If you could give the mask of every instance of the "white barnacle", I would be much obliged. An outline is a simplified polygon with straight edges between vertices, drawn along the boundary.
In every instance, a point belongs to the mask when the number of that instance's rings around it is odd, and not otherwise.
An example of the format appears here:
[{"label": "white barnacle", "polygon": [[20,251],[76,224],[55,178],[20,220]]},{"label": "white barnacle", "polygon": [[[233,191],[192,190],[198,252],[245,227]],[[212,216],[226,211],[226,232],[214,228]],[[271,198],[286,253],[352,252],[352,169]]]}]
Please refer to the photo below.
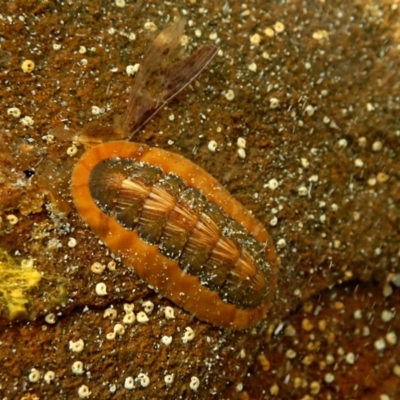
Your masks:
[{"label": "white barnacle", "polygon": [[34,123],[34,122],[33,118],[29,116],[24,116],[26,117],[23,117],[20,121],[22,125],[26,127],[28,126],[32,126]]},{"label": "white barnacle", "polygon": [[271,38],[274,37],[275,33],[273,29],[270,27],[268,27],[264,29],[264,33],[266,36]]},{"label": "white barnacle", "polygon": [[175,319],[174,310],[172,307],[168,306],[164,308],[164,314],[166,319]]},{"label": "white barnacle", "polygon": [[54,371],[47,371],[44,376],[44,381],[48,384],[50,384],[53,380],[54,382],[55,376],[55,375]]},{"label": "white barnacle", "polygon": [[356,167],[360,168],[364,166],[364,165],[363,161],[359,158],[358,158],[356,159],[355,159],[354,163]]},{"label": "white barnacle", "polygon": [[17,107],[12,107],[7,109],[7,114],[15,118],[19,118],[21,114],[20,108],[19,110]]},{"label": "white barnacle", "polygon": [[81,385],[78,390],[78,395],[80,399],[84,399],[89,397],[91,393],[89,389],[86,385]]},{"label": "white barnacle", "polygon": [[144,25],[144,27],[145,29],[150,31],[153,32],[157,31],[158,28],[157,27],[155,23],[151,21],[147,21]]},{"label": "white barnacle", "polygon": [[67,242],[68,247],[72,248],[76,247],[77,243],[77,240],[76,239],[71,237],[70,239],[69,237],[68,244]]},{"label": "white barnacle", "polygon": [[103,273],[105,269],[105,265],[100,263],[101,262],[94,262],[91,266],[91,271],[96,274],[101,274]]},{"label": "white barnacle", "polygon": [[114,384],[109,384],[109,391],[112,395],[113,394],[116,392],[117,388],[118,387]]},{"label": "white barnacle", "polygon": [[115,331],[113,331],[106,334],[107,341],[108,340],[115,340],[116,335]]},{"label": "white barnacle", "polygon": [[306,186],[302,185],[298,188],[298,195],[303,197],[308,195],[308,190]]},{"label": "white barnacle", "polygon": [[269,99],[270,107],[271,109],[275,109],[279,107],[280,104],[279,99],[273,97]]},{"label": "white barnacle", "polygon": [[335,376],[331,373],[326,373],[324,377],[324,381],[328,384],[333,383],[335,379]]},{"label": "white barnacle", "polygon": [[76,361],[72,364],[71,369],[72,373],[76,375],[82,375],[84,373],[83,364],[81,361]]},{"label": "white barnacle", "polygon": [[287,243],[286,244],[286,240],[283,238],[282,238],[278,240],[277,243],[277,249],[280,250],[285,248]]},{"label": "white barnacle", "polygon": [[218,38],[218,34],[216,32],[212,32],[211,34],[210,32],[209,38],[210,40],[214,40],[214,41]]},{"label": "white barnacle", "polygon": [[146,323],[150,320],[149,319],[145,312],[141,311],[138,314],[137,312],[136,318],[139,323]]},{"label": "white barnacle", "polygon": [[45,318],[44,317],[46,323],[50,324],[54,324],[56,321],[56,315],[54,313],[50,313],[46,315]]},{"label": "white barnacle", "polygon": [[273,178],[268,181],[267,186],[269,189],[274,190],[278,188],[279,184],[279,182],[275,179]]},{"label": "white barnacle", "polygon": [[374,342],[374,346],[376,350],[381,351],[382,351],[386,348],[386,344],[384,338],[379,338]]},{"label": "white barnacle", "polygon": [[112,260],[107,263],[107,267],[109,270],[110,271],[115,271],[116,269],[116,262],[113,260]]},{"label": "white barnacle", "polygon": [[16,225],[18,222],[19,221],[18,217],[12,214],[10,214],[6,216],[7,221],[12,225]]},{"label": "white barnacle", "polygon": [[128,76],[134,76],[137,72],[139,70],[140,64],[137,63],[133,65],[128,65],[126,68],[126,72]]},{"label": "white barnacle", "polygon": [[245,149],[246,147],[246,139],[242,137],[239,137],[237,140],[237,147]]},{"label": "white barnacle", "polygon": [[257,64],[254,62],[251,63],[247,66],[250,71],[255,72],[257,71]]},{"label": "white barnacle", "polygon": [[127,377],[124,382],[124,385],[125,389],[130,390],[134,389],[135,388],[134,381],[133,377]]},{"label": "white barnacle", "polygon": [[134,313],[132,312],[127,312],[125,316],[123,318],[123,323],[126,324],[133,324],[135,322],[136,318]]},{"label": "white barnacle", "polygon": [[69,342],[69,349],[73,352],[81,352],[84,348],[84,341],[81,339],[80,339],[76,341],[75,342],[71,340]]},{"label": "white barnacle", "polygon": [[123,308],[126,313],[133,312],[134,308],[134,304],[132,303],[124,303]]},{"label": "white barnacle", "polygon": [[167,346],[171,344],[172,342],[172,336],[162,336],[161,341],[163,344]]},{"label": "white barnacle", "polygon": [[241,159],[245,159],[246,157],[246,152],[244,148],[238,148],[237,151],[238,155]]},{"label": "white barnacle", "polygon": [[381,318],[383,322],[387,322],[391,321],[394,317],[395,316],[394,313],[388,310],[383,310],[383,312],[381,314]]},{"label": "white barnacle", "polygon": [[392,332],[388,332],[385,336],[385,339],[388,344],[393,346],[394,345],[397,343],[397,336],[395,332],[391,331]]},{"label": "white barnacle", "polygon": [[119,335],[121,336],[125,334],[125,327],[121,324],[118,323],[114,325],[114,332]]},{"label": "white barnacle", "polygon": [[285,30],[285,26],[282,22],[278,21],[274,24],[274,26],[273,27],[276,33],[281,33]]},{"label": "white barnacle", "polygon": [[68,147],[67,152],[67,156],[68,154],[71,158],[72,157],[77,154],[78,150],[78,149],[73,143],[72,146]]},{"label": "white barnacle", "polygon": [[98,115],[102,113],[102,111],[99,107],[94,105],[94,106],[91,107],[91,111],[93,115]]},{"label": "white barnacle", "polygon": [[183,343],[185,343],[189,342],[193,340],[195,336],[195,333],[191,327],[186,327],[185,330],[185,332],[182,338]]},{"label": "white barnacle", "polygon": [[151,314],[154,309],[154,303],[152,301],[148,300],[148,301],[143,302],[142,307],[143,307],[146,314],[149,315]]},{"label": "white barnacle", "polygon": [[139,381],[141,386],[143,387],[147,387],[150,383],[150,379],[147,374],[141,373],[140,372],[137,378]]},{"label": "white barnacle", "polygon": [[273,216],[269,223],[271,227],[272,226],[276,226],[278,222],[278,220],[277,216]]},{"label": "white barnacle", "polygon": [[375,141],[372,145],[372,149],[374,152],[378,152],[382,150],[383,146],[383,143],[380,141]]},{"label": "white barnacle", "polygon": [[191,390],[196,391],[197,391],[198,388],[200,384],[200,381],[198,377],[194,376],[192,376],[190,380],[190,382],[189,386]]},{"label": "white barnacle", "polygon": [[259,44],[261,40],[261,36],[257,33],[256,33],[250,36],[250,43],[254,45],[258,45]]},{"label": "white barnacle", "polygon": [[305,108],[305,112],[306,112],[308,116],[312,116],[314,114],[315,110],[315,108],[311,105],[307,105]]},{"label": "white barnacle", "polygon": [[107,288],[105,283],[98,283],[95,288],[96,294],[100,296],[106,296],[107,294]]},{"label": "white barnacle", "polygon": [[117,311],[113,308],[108,308],[104,311],[103,318],[106,318],[115,319],[117,315]]},{"label": "white barnacle", "polygon": [[35,68],[35,63],[31,60],[24,60],[21,65],[21,69],[26,73],[31,73]]},{"label": "white barnacle", "polygon": [[313,31],[312,38],[319,41],[325,39],[326,39],[330,36],[329,35],[328,31],[324,30],[318,30],[314,32]]},{"label": "white barnacle", "polygon": [[308,168],[310,164],[308,159],[306,158],[301,158],[301,163],[303,168]]},{"label": "white barnacle", "polygon": [[217,142],[214,140],[210,140],[207,147],[208,147],[208,150],[212,152],[215,152],[218,146]]},{"label": "white barnacle", "polygon": [[234,99],[235,95],[233,90],[230,89],[226,91],[224,95],[225,95],[225,97],[228,101],[232,101]]},{"label": "white barnacle", "polygon": [[174,380],[174,374],[167,374],[166,376],[165,374],[164,381],[167,386],[168,386],[172,384]]},{"label": "white barnacle", "polygon": [[32,368],[30,371],[28,378],[31,383],[35,383],[39,381],[40,377],[40,373],[36,368]]},{"label": "white barnacle", "polygon": [[355,360],[355,356],[353,352],[350,352],[346,354],[345,359],[347,363],[351,365],[354,364]]},{"label": "white barnacle", "polygon": [[124,8],[126,5],[125,0],[115,0],[115,5],[119,8]]}]

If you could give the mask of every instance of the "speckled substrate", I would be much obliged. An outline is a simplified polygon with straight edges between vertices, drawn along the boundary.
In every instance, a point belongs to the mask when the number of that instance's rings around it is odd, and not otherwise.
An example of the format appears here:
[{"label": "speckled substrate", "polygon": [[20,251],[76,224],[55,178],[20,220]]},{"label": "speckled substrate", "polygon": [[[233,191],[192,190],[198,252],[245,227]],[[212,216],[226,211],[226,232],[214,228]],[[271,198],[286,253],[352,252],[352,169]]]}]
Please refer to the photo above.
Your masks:
[{"label": "speckled substrate", "polygon": [[[20,0],[0,4],[0,217],[0,250],[8,252],[17,262],[34,259],[33,266],[43,275],[39,285],[24,292],[26,313],[31,322],[10,322],[4,295],[1,300],[0,360],[5,360],[0,372],[0,397],[9,399],[132,398],[207,398],[395,399],[400,396],[400,358],[398,341],[400,188],[400,5],[396,1],[331,2],[309,1],[267,5],[262,2],[182,2],[115,2],[30,2]],[[214,41],[221,50],[207,70],[137,135],[135,141],[177,152],[209,171],[268,228],[276,243],[282,262],[278,294],[266,320],[251,332],[228,332],[201,322],[155,293],[117,261],[115,270],[91,266],[96,262],[107,265],[113,257],[76,215],[70,196],[69,175],[84,147],[71,145],[72,134],[51,139],[49,129],[65,126],[82,133],[95,123],[112,126],[115,116],[123,113],[132,77],[128,75],[154,37],[177,14],[186,15],[189,48]],[[125,303],[134,304],[135,322],[126,317]],[[174,307],[175,320],[165,318],[166,306]],[[114,320],[103,315],[111,306],[118,312]],[[0,289],[13,293],[3,280]],[[148,305],[151,300],[155,309],[147,315]]]}]

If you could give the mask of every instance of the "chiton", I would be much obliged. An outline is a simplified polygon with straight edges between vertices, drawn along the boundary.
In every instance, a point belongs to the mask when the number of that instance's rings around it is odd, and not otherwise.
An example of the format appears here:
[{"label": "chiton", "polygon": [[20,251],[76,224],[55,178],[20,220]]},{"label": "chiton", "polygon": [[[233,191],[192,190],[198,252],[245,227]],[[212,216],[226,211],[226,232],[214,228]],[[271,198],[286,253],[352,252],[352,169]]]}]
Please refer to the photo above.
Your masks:
[{"label": "chiton", "polygon": [[233,329],[245,329],[254,325],[265,316],[276,289],[278,266],[278,260],[272,240],[262,224],[253,217],[251,213],[229,194],[218,181],[201,168],[178,154],[136,143],[118,141],[101,144],[88,150],[77,163],[72,176],[72,193],[75,205],[82,218],[113,253],[121,258],[124,264],[134,269],[139,276],[157,291],[200,319],[221,327]]}]

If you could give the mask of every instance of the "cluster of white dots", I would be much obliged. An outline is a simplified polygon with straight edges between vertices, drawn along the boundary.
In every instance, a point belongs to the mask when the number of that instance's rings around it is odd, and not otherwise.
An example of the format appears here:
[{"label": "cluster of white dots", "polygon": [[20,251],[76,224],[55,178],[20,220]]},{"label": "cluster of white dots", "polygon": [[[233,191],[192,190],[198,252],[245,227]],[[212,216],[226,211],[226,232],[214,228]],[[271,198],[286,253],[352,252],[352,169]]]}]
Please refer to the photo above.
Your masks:
[{"label": "cluster of white dots", "polygon": [[[28,379],[30,383],[35,383],[39,381],[41,377],[41,374],[39,370],[35,368],[32,368],[28,376]],[[46,383],[49,384],[55,380],[55,375],[54,371],[50,371],[52,370],[48,371],[44,374],[43,378]]]},{"label": "cluster of white dots", "polygon": [[238,155],[241,159],[245,159],[246,157],[246,150],[245,152],[246,144],[246,139],[242,137],[240,137],[237,139],[237,143],[236,143],[238,148],[237,151]]},{"label": "cluster of white dots", "polygon": [[[150,379],[148,375],[144,373],[139,373],[136,379],[140,384],[143,387],[147,387],[150,383]],[[130,377],[125,378],[124,385],[125,389],[130,390],[136,389],[135,388],[135,380],[132,376],[128,376]]]},{"label": "cluster of white dots", "polygon": [[[140,323],[147,323],[149,319],[148,315],[151,315],[154,310],[155,305],[152,301],[148,300],[142,303],[143,311],[139,311],[136,315],[134,312],[134,304],[126,303],[123,306],[125,314],[123,317],[123,324],[127,325],[131,325],[136,321]],[[125,329],[124,325],[118,323],[114,325],[112,332],[107,333],[106,338],[109,340],[114,340],[118,335],[121,336],[125,334]],[[116,318],[118,314],[116,309],[109,307],[104,312],[103,317],[108,318],[112,320]],[[171,306],[164,307],[164,314],[166,319],[175,319],[174,310]],[[194,337],[194,332],[188,327],[184,337],[185,343]],[[172,343],[172,337],[164,335],[161,339],[162,343],[167,346]]]},{"label": "cluster of white dots", "polygon": [[[271,27],[267,27],[263,30],[264,34],[267,38],[272,38],[277,34],[284,32],[285,28],[284,24],[282,22],[278,21]],[[249,38],[250,42],[250,44],[254,46],[258,46],[261,42],[262,40],[262,36],[258,33],[254,33],[256,34],[252,34]],[[248,69],[253,72],[257,72],[257,65],[254,61],[248,65]],[[265,50],[262,55],[264,59],[268,59],[269,55]]]},{"label": "cluster of white dots", "polygon": [[122,324],[116,323],[118,324],[115,324],[112,332],[109,332],[106,336],[107,339],[110,340],[114,340],[116,337],[116,335],[123,336],[125,333],[125,328]]}]

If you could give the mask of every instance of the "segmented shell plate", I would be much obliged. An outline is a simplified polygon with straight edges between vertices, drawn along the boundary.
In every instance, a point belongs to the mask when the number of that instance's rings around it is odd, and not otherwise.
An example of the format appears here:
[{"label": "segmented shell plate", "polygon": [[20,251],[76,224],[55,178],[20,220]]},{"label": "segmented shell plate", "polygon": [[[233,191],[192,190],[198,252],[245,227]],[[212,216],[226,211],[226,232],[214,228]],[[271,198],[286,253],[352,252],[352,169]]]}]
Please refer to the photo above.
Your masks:
[{"label": "segmented shell plate", "polygon": [[72,178],[72,192],[75,204],[80,215],[113,253],[121,257],[124,264],[133,268],[140,277],[169,299],[201,319],[219,326],[234,329],[242,329],[252,326],[265,316],[275,290],[278,264],[273,244],[264,227],[212,177],[202,169],[179,155],[140,144],[121,142],[110,142],[95,147],[84,154],[76,166]]}]

